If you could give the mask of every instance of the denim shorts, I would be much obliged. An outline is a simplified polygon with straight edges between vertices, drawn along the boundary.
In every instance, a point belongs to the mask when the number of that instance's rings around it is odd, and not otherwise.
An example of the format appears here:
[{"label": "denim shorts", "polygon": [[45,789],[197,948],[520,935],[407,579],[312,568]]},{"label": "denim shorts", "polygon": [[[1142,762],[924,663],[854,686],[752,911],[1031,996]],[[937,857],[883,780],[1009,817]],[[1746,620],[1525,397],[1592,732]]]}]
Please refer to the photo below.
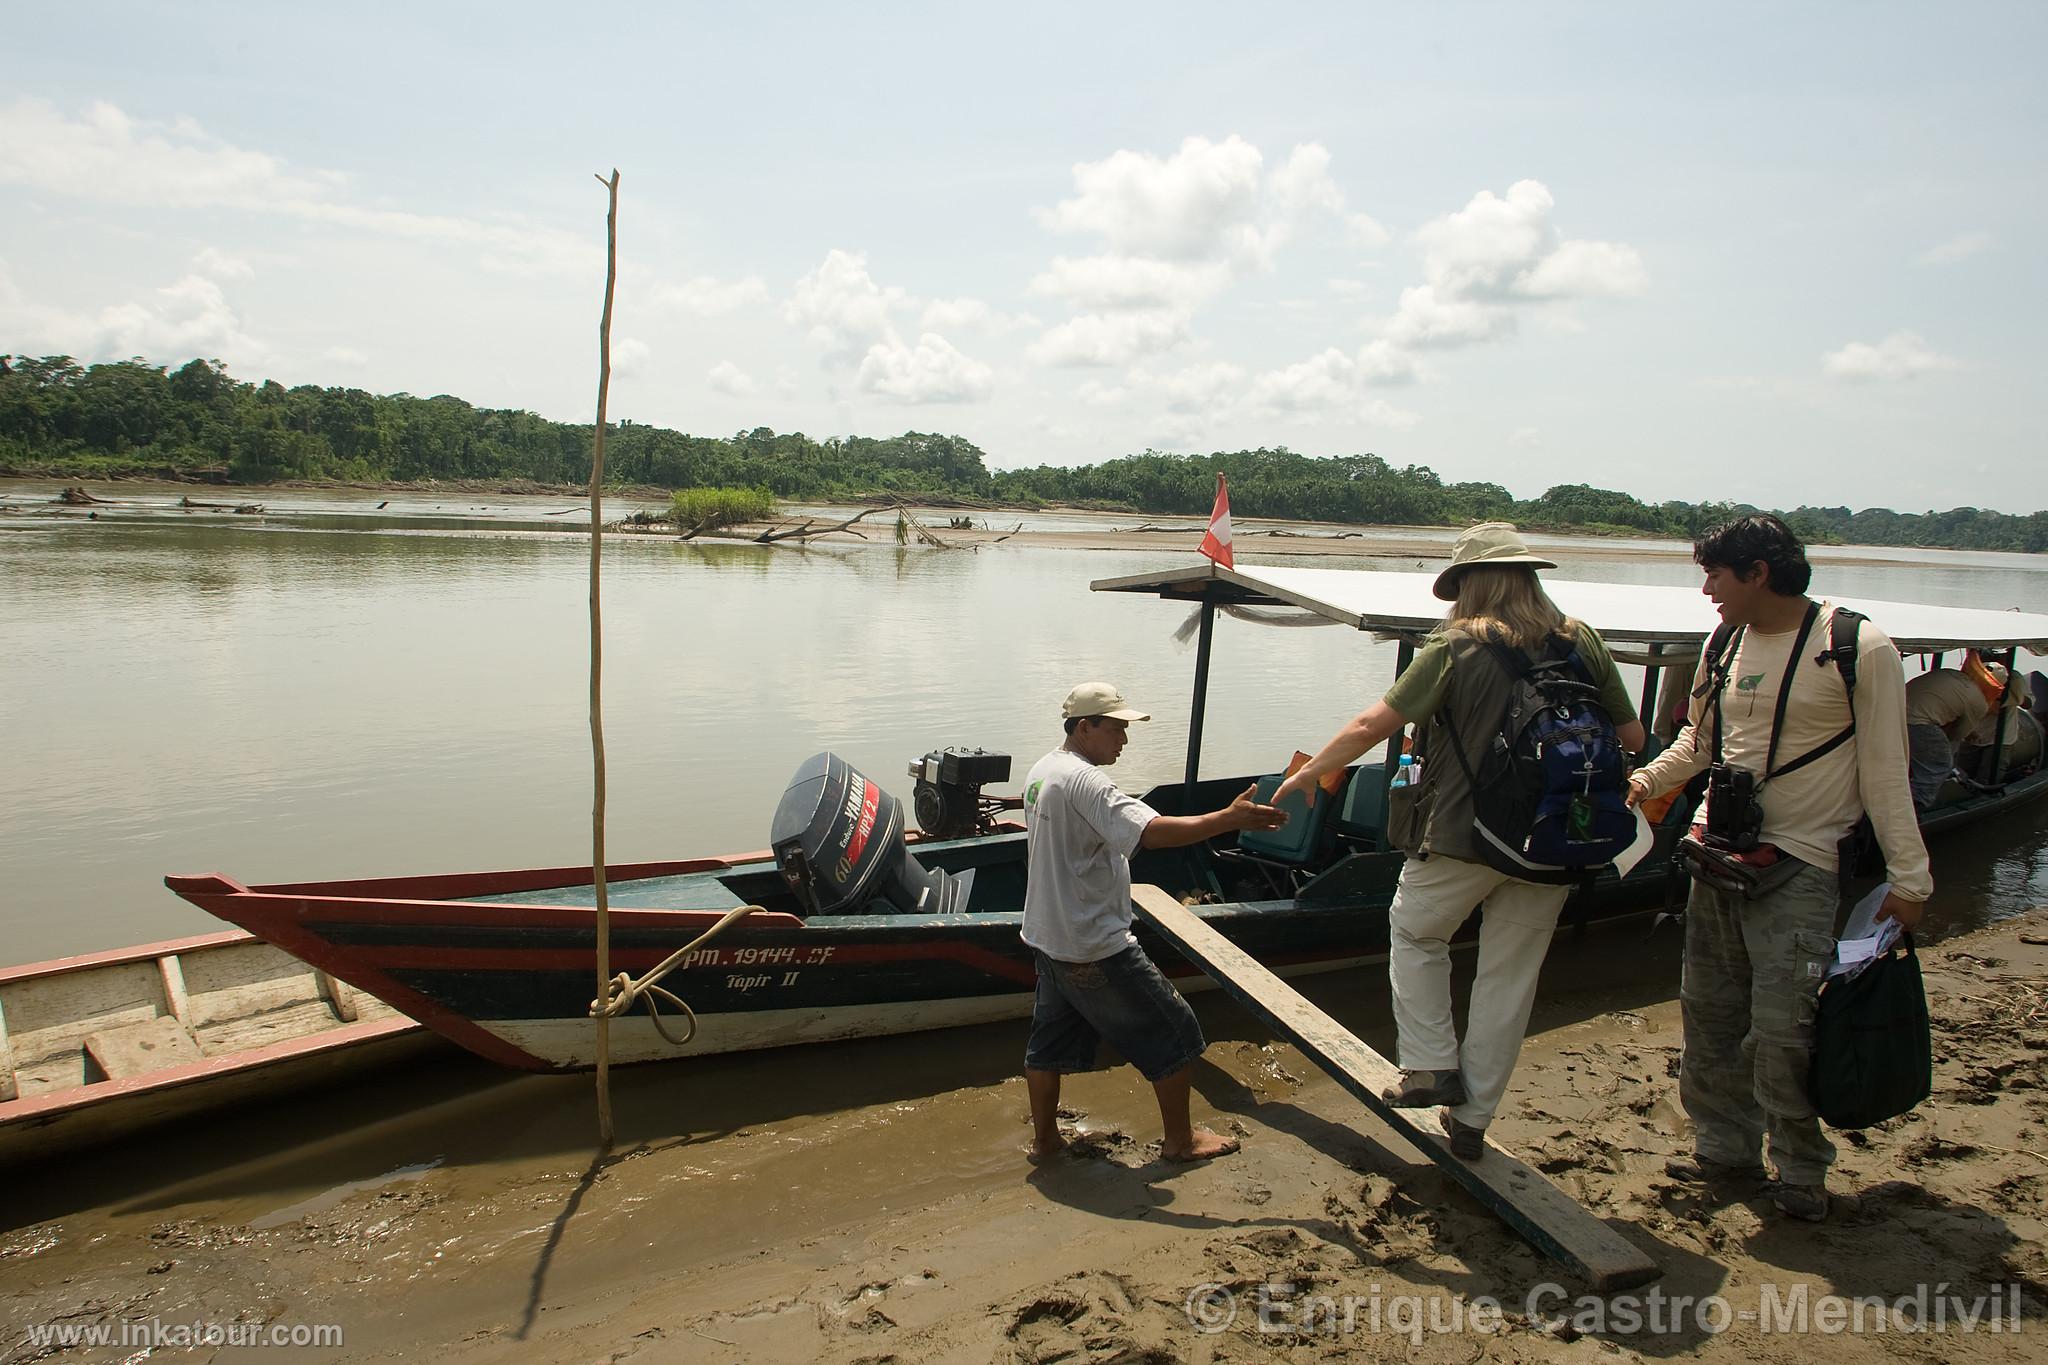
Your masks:
[{"label": "denim shorts", "polygon": [[1105,1040],[1150,1081],[1159,1081],[1199,1058],[1206,1045],[1197,1020],[1184,999],[1139,947],[1132,945],[1110,957],[1089,963],[1066,963],[1033,950],[1038,977],[1025,1066],[1035,1070],[1070,1072],[1094,1070],[1097,1043]]}]

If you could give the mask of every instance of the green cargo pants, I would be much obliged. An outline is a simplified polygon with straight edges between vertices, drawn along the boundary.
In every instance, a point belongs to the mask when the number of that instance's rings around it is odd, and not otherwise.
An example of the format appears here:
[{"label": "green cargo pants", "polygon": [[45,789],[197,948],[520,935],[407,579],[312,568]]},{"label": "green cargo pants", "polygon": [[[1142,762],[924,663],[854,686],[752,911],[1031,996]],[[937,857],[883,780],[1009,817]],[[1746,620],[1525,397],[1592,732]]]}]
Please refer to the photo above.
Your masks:
[{"label": "green cargo pants", "polygon": [[1681,999],[1684,1041],[1679,1097],[1694,1125],[1696,1155],[1725,1165],[1757,1165],[1762,1139],[1768,1134],[1771,1161],[1781,1182],[1806,1185],[1822,1184],[1836,1149],[1825,1136],[1807,1090],[1818,993],[1833,951],[1839,887],[1835,873],[1807,865],[1766,898],[1751,900],[1695,882],[1688,901]]}]

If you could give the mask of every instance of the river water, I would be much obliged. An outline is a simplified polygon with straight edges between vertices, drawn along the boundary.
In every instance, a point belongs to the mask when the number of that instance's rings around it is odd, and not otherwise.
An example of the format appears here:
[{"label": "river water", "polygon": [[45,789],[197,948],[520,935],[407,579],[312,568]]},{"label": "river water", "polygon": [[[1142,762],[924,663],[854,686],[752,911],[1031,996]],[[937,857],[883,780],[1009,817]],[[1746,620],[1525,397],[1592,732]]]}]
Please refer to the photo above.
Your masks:
[{"label": "river water", "polygon": [[[248,883],[588,863],[592,780],[587,717],[587,539],[544,529],[584,519],[576,500],[341,493],[280,495],[264,518],[170,513],[171,497],[88,520],[16,514],[0,520],[0,962],[17,963],[212,930],[219,925],[161,887],[164,873],[220,871]],[[683,545],[657,537],[607,539],[603,583],[609,851],[614,862],[761,849],[777,798],[803,758],[831,748],[904,797],[906,762],[944,744],[980,745],[1013,753],[1017,776],[1059,738],[1058,702],[1076,680],[1110,678],[1155,719],[1138,730],[1114,775],[1130,791],[1180,776],[1194,650],[1172,640],[1186,607],[1087,589],[1091,580],[1189,563],[1189,555],[992,546],[976,552],[897,548],[885,531],[875,543],[822,546]],[[1219,618],[1203,771],[1274,771],[1295,748],[1312,749],[1390,681],[1393,650],[1344,629],[1277,630]],[[2048,561],[2023,555],[1818,550],[1816,592],[2004,609],[2048,600]],[[1938,921],[1974,925],[2048,900],[2048,804],[1937,844]],[[1565,537],[1547,541],[1564,577],[1694,585],[1681,545],[1646,543],[1638,560]],[[988,514],[989,522],[1067,530],[1077,519]],[[1312,563],[1417,567],[1373,555],[1369,536],[1354,557]],[[10,488],[16,507],[46,503],[49,489]],[[1246,541],[1245,562],[1304,562],[1259,553]]]}]

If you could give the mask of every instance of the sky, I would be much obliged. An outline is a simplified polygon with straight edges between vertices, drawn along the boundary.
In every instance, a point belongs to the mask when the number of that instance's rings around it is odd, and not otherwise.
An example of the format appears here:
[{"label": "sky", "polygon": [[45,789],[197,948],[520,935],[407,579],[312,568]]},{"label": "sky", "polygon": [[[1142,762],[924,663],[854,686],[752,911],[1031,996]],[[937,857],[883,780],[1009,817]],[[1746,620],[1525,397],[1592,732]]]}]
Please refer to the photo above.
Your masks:
[{"label": "sky", "polygon": [[1364,453],[1533,496],[1564,482],[1623,489],[1646,499],[2030,511],[2048,506],[2044,239],[2048,241],[2048,9],[2036,4],[957,5],[105,4],[80,1],[12,10],[0,50],[0,353],[222,360],[235,376],[460,398],[585,423],[595,412],[607,173],[621,173],[611,416],[711,435],[765,427],[817,437],[939,431],[972,439],[996,468],[1279,445],[1316,456]]}]

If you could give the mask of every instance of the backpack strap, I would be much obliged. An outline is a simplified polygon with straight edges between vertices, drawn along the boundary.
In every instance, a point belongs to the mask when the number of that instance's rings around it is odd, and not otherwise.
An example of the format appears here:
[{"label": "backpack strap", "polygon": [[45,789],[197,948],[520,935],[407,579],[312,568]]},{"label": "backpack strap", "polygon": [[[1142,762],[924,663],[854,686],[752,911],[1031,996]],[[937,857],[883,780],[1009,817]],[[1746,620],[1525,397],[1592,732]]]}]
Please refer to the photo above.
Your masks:
[{"label": "backpack strap", "polygon": [[[1830,647],[1814,658],[1817,665],[1834,662],[1843,679],[1850,706],[1850,719],[1844,730],[1815,749],[1777,769],[1767,769],[1766,778],[1781,776],[1815,761],[1847,743],[1857,733],[1854,706],[1857,652],[1857,633],[1864,616],[1836,607],[1829,627]],[[1782,724],[1785,700],[1781,694],[1777,724]],[[1800,643],[1795,646],[1794,658],[1805,643],[1803,633]],[[1785,691],[1791,690],[1789,673]],[[1772,744],[1775,750],[1776,733],[1774,728]]]},{"label": "backpack strap", "polygon": [[1862,622],[1867,619],[1863,614],[1836,606],[1830,622],[1830,647],[1817,656],[1815,662],[1821,664],[1833,661],[1841,675],[1851,703],[1853,723],[1853,702],[1857,680],[1858,642],[1858,631]]},{"label": "backpack strap", "polygon": [[1722,695],[1729,680],[1735,653],[1747,628],[1723,622],[1716,629],[1702,652],[1707,674],[1692,692],[1694,698],[1710,699],[1713,727],[1711,761],[1716,767],[1723,762],[1722,731]]}]

